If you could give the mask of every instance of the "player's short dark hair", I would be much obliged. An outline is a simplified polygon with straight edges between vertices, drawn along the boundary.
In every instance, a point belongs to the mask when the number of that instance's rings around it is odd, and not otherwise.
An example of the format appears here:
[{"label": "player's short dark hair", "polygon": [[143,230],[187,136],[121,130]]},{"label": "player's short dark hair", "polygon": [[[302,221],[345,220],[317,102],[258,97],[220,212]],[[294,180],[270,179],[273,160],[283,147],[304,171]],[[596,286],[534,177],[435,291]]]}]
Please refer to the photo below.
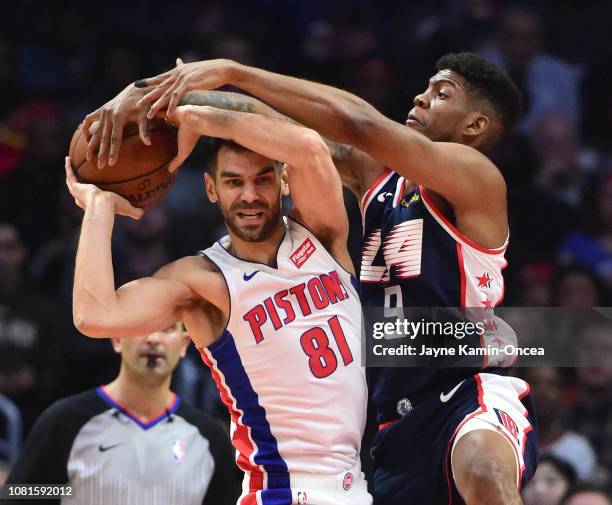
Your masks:
[{"label": "player's short dark hair", "polygon": [[461,75],[468,83],[473,94],[489,103],[497,115],[505,132],[511,130],[520,117],[522,109],[522,97],[518,88],[506,71],[502,69],[492,62],[479,55],[467,52],[451,53],[441,57],[436,64],[437,70],[451,70]]},{"label": "player's short dark hair", "polygon": [[596,493],[608,499],[609,502],[612,502],[612,497],[610,493],[604,488],[598,485],[591,483],[583,482],[573,486],[568,490],[559,503],[559,505],[567,505],[572,497],[578,494],[583,493]]},{"label": "player's short dark hair", "polygon": [[224,145],[233,150],[240,151],[246,150],[246,148],[230,140],[219,138],[208,137],[207,141],[206,158],[206,165],[207,169],[211,175],[214,174],[217,164],[218,153]]},{"label": "player's short dark hair", "polygon": [[[226,147],[237,152],[245,151],[249,151],[249,149],[231,140],[210,137],[207,139],[206,162],[206,167],[210,174],[214,175],[217,165],[218,154],[222,147]],[[281,168],[282,163],[275,161],[274,163],[277,168]]]}]

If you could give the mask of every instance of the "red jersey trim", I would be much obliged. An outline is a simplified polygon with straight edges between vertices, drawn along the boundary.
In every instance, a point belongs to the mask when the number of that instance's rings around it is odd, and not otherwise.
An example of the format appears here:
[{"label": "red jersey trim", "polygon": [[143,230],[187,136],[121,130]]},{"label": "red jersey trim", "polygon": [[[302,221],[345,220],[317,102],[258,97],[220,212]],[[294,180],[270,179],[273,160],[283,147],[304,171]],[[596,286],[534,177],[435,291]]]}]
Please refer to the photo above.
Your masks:
[{"label": "red jersey trim", "polygon": [[361,207],[364,214],[369,202],[372,195],[384,179],[391,175],[392,171],[390,168],[386,167],[383,171],[367,190],[364,194],[361,200]]},{"label": "red jersey trim", "polygon": [[404,195],[405,179],[404,177],[399,177],[398,180],[395,193],[393,207],[395,208],[400,202]]},{"label": "red jersey trim", "polygon": [[466,277],[462,247],[461,243],[457,242],[456,245],[457,250],[458,266],[460,273],[460,308],[463,309],[466,307],[466,283],[467,285]]},{"label": "red jersey trim", "polygon": [[503,245],[497,248],[486,248],[478,244],[463,234],[451,223],[447,219],[443,214],[433,203],[427,194],[425,188],[420,185],[419,188],[420,192],[427,209],[431,212],[435,219],[458,241],[462,242],[471,247],[483,253],[492,255],[499,254],[505,251],[508,246],[508,238]]}]

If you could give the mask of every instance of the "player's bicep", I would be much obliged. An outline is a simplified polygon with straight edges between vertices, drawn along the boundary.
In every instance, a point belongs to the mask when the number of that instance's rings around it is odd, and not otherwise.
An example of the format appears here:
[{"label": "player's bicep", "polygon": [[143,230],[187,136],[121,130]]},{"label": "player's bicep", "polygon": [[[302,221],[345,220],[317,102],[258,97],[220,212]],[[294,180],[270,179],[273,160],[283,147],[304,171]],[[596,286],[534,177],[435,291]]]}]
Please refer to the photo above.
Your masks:
[{"label": "player's bicep", "polygon": [[[497,168],[488,158],[478,151],[468,146],[454,143],[431,142],[432,173],[428,175],[431,181],[422,185],[430,188],[439,193],[457,208],[468,210],[480,210],[486,212],[497,211],[499,206],[505,209],[506,203],[506,185],[503,177]],[[482,198],[483,194],[487,195],[487,198]]]},{"label": "player's bicep", "polygon": [[128,282],[116,290],[116,296],[113,302],[88,315],[81,316],[76,322],[79,330],[90,337],[104,338],[111,337],[128,337],[141,336],[164,328],[177,321],[180,307],[194,298],[195,294],[187,284],[179,277],[180,271],[185,268],[178,261],[162,268],[152,276]]},{"label": "player's bicep", "polygon": [[301,145],[302,151],[299,164],[287,167],[289,189],[296,212],[303,223],[318,236],[322,238],[331,237],[345,240],[348,233],[348,220],[344,204],[341,179],[332,161],[328,148],[319,135],[314,132]]},{"label": "player's bicep", "polygon": [[383,117],[371,126],[368,138],[363,140],[368,153],[406,178],[436,192],[453,204],[461,207],[480,206],[483,200],[476,197],[484,191],[489,191],[490,200],[496,200],[497,192],[505,194],[505,186],[502,176],[492,163],[483,154],[468,146],[449,142],[434,142],[423,135],[403,125]]},{"label": "player's bicep", "polygon": [[114,336],[130,337],[143,335],[169,326],[178,320],[178,309],[193,298],[193,292],[188,286],[181,282],[173,279],[164,279],[153,276],[132,281],[120,287],[117,291],[119,310],[113,323]]}]

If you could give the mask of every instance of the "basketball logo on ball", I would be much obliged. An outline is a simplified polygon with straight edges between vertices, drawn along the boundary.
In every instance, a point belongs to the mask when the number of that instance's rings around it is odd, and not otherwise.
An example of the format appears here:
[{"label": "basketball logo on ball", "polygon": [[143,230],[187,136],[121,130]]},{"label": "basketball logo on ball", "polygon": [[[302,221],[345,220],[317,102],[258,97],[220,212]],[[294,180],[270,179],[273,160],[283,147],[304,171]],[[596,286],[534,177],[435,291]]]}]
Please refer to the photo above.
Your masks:
[{"label": "basketball logo on ball", "polygon": [[136,124],[129,124],[125,126],[119,154],[115,165],[97,169],[97,156],[90,161],[86,161],[87,140],[81,129],[77,129],[71,140],[69,152],[73,170],[79,182],[94,184],[104,191],[111,191],[127,199],[136,207],[145,208],[155,204],[171,189],[176,177],[176,172],[168,173],[167,166],[177,153],[177,129],[168,126],[163,120],[156,120],[151,123],[149,134],[151,141],[151,146],[143,144],[138,135],[138,128]]}]

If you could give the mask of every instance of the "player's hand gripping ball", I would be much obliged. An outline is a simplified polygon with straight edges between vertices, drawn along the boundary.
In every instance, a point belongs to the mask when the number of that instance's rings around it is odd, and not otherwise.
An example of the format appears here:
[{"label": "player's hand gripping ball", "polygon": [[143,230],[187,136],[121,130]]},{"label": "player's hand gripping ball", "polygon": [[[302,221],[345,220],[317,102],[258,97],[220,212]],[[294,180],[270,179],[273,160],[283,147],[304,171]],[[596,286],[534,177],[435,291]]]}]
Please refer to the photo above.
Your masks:
[{"label": "player's hand gripping ball", "polygon": [[78,182],[94,184],[104,191],[111,191],[127,199],[134,207],[145,208],[154,205],[169,191],[176,177],[176,172],[169,173],[167,168],[169,163],[177,154],[177,131],[162,120],[154,120],[150,127],[149,134],[151,145],[145,145],[139,137],[137,124],[131,123],[125,126],[120,150],[116,163],[112,166],[107,166],[102,169],[97,169],[97,155],[87,162],[86,157],[88,143],[82,128],[78,128],[72,138],[69,150],[69,155],[72,162],[72,168]]}]

